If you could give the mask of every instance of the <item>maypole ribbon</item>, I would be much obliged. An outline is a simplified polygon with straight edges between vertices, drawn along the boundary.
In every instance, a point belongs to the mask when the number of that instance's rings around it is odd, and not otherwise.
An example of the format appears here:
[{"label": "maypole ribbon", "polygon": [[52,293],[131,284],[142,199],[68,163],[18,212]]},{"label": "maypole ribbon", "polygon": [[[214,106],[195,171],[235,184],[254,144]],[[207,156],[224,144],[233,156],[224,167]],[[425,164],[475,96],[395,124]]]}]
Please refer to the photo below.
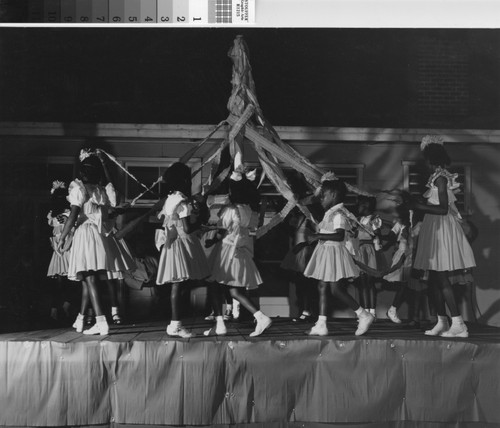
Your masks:
[{"label": "maypole ribbon", "polygon": [[132,206],[134,206],[139,199],[147,193],[152,190],[152,188],[158,184],[163,181],[162,176],[160,176],[155,182],[144,191],[132,200],[130,204]]},{"label": "maypole ribbon", "polygon": [[194,147],[187,151],[179,160],[179,162],[186,164],[203,145],[218,131],[221,127],[227,123],[225,119],[215,126],[215,127],[210,133],[210,134]]}]

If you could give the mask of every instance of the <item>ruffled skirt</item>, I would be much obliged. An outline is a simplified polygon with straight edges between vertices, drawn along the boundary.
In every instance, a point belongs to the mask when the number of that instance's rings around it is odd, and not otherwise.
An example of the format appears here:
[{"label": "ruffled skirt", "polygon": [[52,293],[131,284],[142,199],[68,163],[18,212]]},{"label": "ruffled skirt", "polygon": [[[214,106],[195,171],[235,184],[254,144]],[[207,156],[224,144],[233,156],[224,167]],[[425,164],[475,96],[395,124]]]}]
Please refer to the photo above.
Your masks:
[{"label": "ruffled skirt", "polygon": [[[408,282],[411,276],[412,267],[411,258],[407,256],[401,267],[395,271],[383,277],[383,279],[389,282]],[[399,263],[401,259],[405,254],[405,249],[399,249],[394,253],[392,261],[391,266],[392,267]]]},{"label": "ruffled skirt", "polygon": [[51,260],[49,264],[47,275],[48,277],[52,277],[57,275],[62,276],[67,276],[68,272],[70,253],[69,251],[59,254],[54,251]]},{"label": "ruffled skirt", "polygon": [[207,278],[210,274],[207,259],[199,238],[192,235],[179,235],[173,242],[169,248],[165,245],[163,245],[160,256],[156,283],[160,285],[165,283],[180,282],[188,280],[198,280]]},{"label": "ruffled skirt", "polygon": [[414,269],[441,271],[453,271],[471,268],[475,266],[475,259],[470,245],[457,218],[450,214],[442,216],[438,215],[426,214],[423,220],[419,235],[417,249],[414,264]]},{"label": "ruffled skirt", "polygon": [[319,241],[304,272],[304,276],[314,278],[326,282],[338,282],[340,279],[358,277],[360,272],[351,255],[343,242],[325,241]]},{"label": "ruffled skirt", "polygon": [[108,279],[123,279],[123,273],[132,271],[136,268],[136,264],[126,243],[123,239],[120,240],[116,239],[112,234],[104,238],[106,249],[106,253],[108,261]]},{"label": "ruffled skirt", "polygon": [[261,276],[253,259],[253,254],[251,245],[245,245],[235,248],[227,243],[223,242],[217,245],[210,257],[209,262],[212,272],[209,281],[214,281],[218,283],[234,287],[239,287],[249,289],[247,290],[256,289],[263,282]]},{"label": "ruffled skirt", "polygon": [[109,270],[110,265],[107,258],[106,251],[105,237],[100,234],[96,225],[90,222],[80,225],[75,231],[71,248],[69,252],[68,279],[75,281],[79,281],[83,279],[83,273],[91,271],[96,272]]},{"label": "ruffled skirt", "polygon": [[360,243],[359,248],[359,261],[373,269],[377,269],[378,266],[377,261],[376,253],[374,245],[370,242],[371,243]]}]

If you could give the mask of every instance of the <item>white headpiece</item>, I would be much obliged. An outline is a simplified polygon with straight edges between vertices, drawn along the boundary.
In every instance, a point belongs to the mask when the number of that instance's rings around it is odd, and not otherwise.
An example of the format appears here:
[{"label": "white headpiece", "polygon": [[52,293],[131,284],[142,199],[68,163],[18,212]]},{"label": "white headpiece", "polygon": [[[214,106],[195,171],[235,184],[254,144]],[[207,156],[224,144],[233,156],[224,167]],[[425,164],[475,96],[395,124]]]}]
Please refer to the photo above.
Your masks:
[{"label": "white headpiece", "polygon": [[444,138],[438,135],[427,135],[422,138],[420,147],[422,151],[430,144],[436,144],[443,145],[444,143]]},{"label": "white headpiece", "polygon": [[90,149],[88,148],[84,148],[86,149],[81,149],[79,156],[80,163],[81,162],[89,157],[95,153]]},{"label": "white headpiece", "polygon": [[52,187],[50,193],[52,194],[58,189],[65,189],[66,187],[65,183],[61,181],[55,180],[54,182],[53,180]]},{"label": "white headpiece", "polygon": [[324,173],[320,180],[322,184],[325,181],[332,181],[339,180],[339,179],[335,174],[335,173],[331,171]]}]

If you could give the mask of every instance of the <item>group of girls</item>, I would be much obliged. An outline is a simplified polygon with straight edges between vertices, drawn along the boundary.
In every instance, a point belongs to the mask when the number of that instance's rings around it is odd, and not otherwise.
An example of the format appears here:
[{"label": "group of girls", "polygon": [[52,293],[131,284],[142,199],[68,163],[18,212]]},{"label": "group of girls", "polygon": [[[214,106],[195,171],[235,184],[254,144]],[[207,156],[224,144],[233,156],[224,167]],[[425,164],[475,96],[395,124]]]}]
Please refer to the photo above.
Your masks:
[{"label": "group of girls", "polygon": [[[412,268],[426,272],[438,315],[437,324],[425,334],[449,337],[467,337],[468,331],[459,313],[449,278],[457,272],[475,266],[473,253],[461,226],[461,219],[455,205],[456,176],[445,170],[450,160],[439,137],[427,136],[422,141],[422,151],[432,173],[427,184],[426,203],[410,200],[396,209],[396,221],[387,241],[397,244],[391,268],[381,273],[376,264],[377,252],[381,246],[381,222],[371,198],[360,199],[358,220],[343,206],[348,191],[346,185],[331,172],[323,176],[317,194],[324,212],[322,221],[316,225],[313,219],[297,217],[295,245],[283,262],[282,267],[294,272],[305,300],[300,319],[307,320],[312,316],[311,291],[317,285],[319,298],[318,319],[308,334],[323,336],[329,333],[327,322],[329,293],[355,312],[359,321],[355,335],[365,334],[375,319],[375,293],[373,276],[384,276],[387,281],[405,283]],[[152,208],[162,221],[162,228],[156,231],[155,241],[160,253],[156,281],[158,285],[171,284],[171,320],[166,329],[167,335],[187,338],[193,335],[182,326],[180,315],[180,290],[190,280],[207,280],[215,326],[204,334],[223,335],[227,333],[222,303],[236,301],[254,315],[257,324],[250,336],[258,336],[271,326],[271,320],[254,304],[244,291],[255,290],[263,281],[253,259],[253,237],[258,221],[259,192],[253,182],[254,177],[241,166],[234,170],[229,180],[227,195],[210,195],[210,218],[205,222],[200,217],[197,201],[191,197],[191,170],[184,164],[179,162],[170,166],[162,177],[168,195]],[[100,275],[110,278],[131,268],[126,251],[109,226],[110,207],[116,205],[116,196],[111,184],[102,187],[99,183],[99,156],[87,153],[80,163],[81,179],[73,181],[69,188],[70,211],[65,213],[64,227],[56,239],[56,253],[62,255],[69,252],[67,273],[70,279],[83,281],[82,307],[74,326],[77,330],[82,331],[84,313],[90,301],[97,315],[96,325],[86,332],[108,334],[106,319],[102,312],[95,278]],[[413,236],[409,219],[410,209],[423,214],[418,245],[413,251]],[[397,292],[387,316],[394,322],[400,322],[396,312],[403,299],[404,287]],[[347,292],[346,285],[359,277],[359,302]],[[452,318],[452,326],[448,324],[445,303]],[[74,234],[69,251],[67,247],[73,228]]]},{"label": "group of girls", "polygon": [[[359,322],[356,335],[364,334],[375,319],[376,294],[374,284],[374,277],[382,277],[386,280],[400,285],[387,314],[391,322],[402,323],[397,314],[397,309],[403,301],[407,284],[412,273],[418,271],[427,278],[437,316],[437,323],[432,329],[425,331],[426,335],[449,337],[468,337],[468,330],[459,311],[450,280],[461,276],[475,265],[473,253],[464,231],[463,221],[455,205],[456,198],[454,192],[459,186],[456,176],[445,169],[450,163],[450,159],[444,147],[442,138],[435,136],[427,136],[422,140],[421,149],[431,173],[424,196],[426,201],[406,200],[394,210],[394,226],[388,236],[381,236],[381,220],[375,213],[375,198],[359,198],[359,219],[354,219],[352,214],[343,207],[346,192],[345,185],[333,175],[325,175],[322,180],[320,196],[325,213],[316,233],[309,233],[300,238],[317,246],[311,254],[309,246],[303,242],[295,246],[282,263],[284,269],[302,271],[302,277],[318,279],[319,301],[319,316],[315,325],[308,333],[312,335],[328,335],[326,320],[327,313],[328,289],[342,302],[356,312]],[[395,243],[397,247],[389,271],[382,272],[377,264],[377,251]],[[360,304],[345,291],[346,285],[354,280],[358,285]],[[305,307],[299,319],[306,320],[311,317],[310,308]],[[450,327],[446,313],[446,305],[453,321]],[[299,228],[305,231],[306,219]],[[381,240],[386,240],[387,244],[382,247]],[[410,222],[411,211],[414,222]],[[416,221],[418,217],[423,217],[422,221]]]},{"label": "group of girls", "polygon": [[[115,233],[113,208],[117,205],[117,195],[106,171],[103,152],[84,150],[80,152],[79,177],[71,182],[67,190],[62,183],[55,183],[53,196],[57,192],[58,198],[65,192],[69,207],[58,213],[53,211],[49,214],[49,223],[53,228],[53,254],[48,273],[49,276],[66,277],[73,281],[82,281],[82,295],[80,311],[73,325],[78,333],[108,335],[109,327],[103,309],[98,280],[107,282],[111,291],[112,319],[116,324],[120,322],[116,300],[116,290],[113,281],[123,278],[123,273],[131,270],[135,267],[133,259],[124,241],[116,238]],[[84,331],[84,317],[90,306],[94,310],[95,316],[95,325]],[[104,187],[101,183],[104,175],[108,182]]]}]

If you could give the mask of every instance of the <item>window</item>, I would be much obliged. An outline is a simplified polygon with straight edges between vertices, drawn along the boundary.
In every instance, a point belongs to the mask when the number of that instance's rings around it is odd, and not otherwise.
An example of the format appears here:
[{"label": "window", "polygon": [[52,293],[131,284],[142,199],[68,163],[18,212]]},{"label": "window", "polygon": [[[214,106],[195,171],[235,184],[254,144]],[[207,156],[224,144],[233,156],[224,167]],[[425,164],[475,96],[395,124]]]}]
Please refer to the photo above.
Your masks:
[{"label": "window", "polygon": [[[171,164],[179,160],[176,158],[120,158],[127,171],[137,178],[138,181],[149,187],[158,179]],[[125,179],[125,189],[126,201],[129,202],[141,194],[145,189],[129,176],[127,175]],[[158,183],[153,189],[142,196],[137,202],[138,205],[151,205],[158,200],[158,198],[162,191],[162,183]],[[193,179],[193,192],[201,190],[201,172]],[[194,171],[200,167],[201,163],[199,159],[192,159],[187,165]]]},{"label": "window", "polygon": [[[457,199],[456,205],[460,213],[464,216],[471,215],[471,167],[469,163],[457,163],[447,169],[452,173],[458,173],[458,181],[461,185],[458,192],[455,195]],[[403,169],[404,189],[414,196],[421,196],[426,190],[426,185],[429,174],[423,166],[422,164],[412,161],[402,161]]]}]

